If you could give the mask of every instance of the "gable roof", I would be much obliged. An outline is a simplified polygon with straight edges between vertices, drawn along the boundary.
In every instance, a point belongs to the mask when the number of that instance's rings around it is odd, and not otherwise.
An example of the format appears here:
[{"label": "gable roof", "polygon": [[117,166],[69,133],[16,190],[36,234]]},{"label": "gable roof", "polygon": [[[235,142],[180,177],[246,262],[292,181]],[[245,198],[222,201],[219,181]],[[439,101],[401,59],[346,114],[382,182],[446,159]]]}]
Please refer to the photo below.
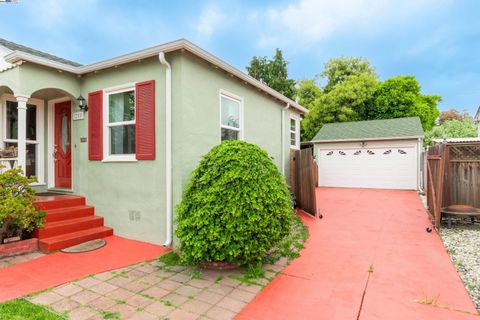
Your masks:
[{"label": "gable roof", "polygon": [[113,58],[87,65],[82,65],[50,55],[41,52],[27,47],[17,45],[18,47],[13,46],[12,52],[5,56],[6,61],[12,63],[23,61],[27,61],[78,75],[82,75],[88,73],[148,58],[158,56],[160,52],[168,53],[180,50],[185,50],[204,60],[260,90],[277,99],[302,113],[306,113],[309,111],[298,103],[286,97],[280,93],[254,78],[248,75],[185,39],[177,40]]},{"label": "gable roof", "polygon": [[401,118],[381,120],[375,120],[348,122],[330,123],[324,125],[312,140],[312,142],[357,141],[370,140],[386,140],[395,139],[416,138],[420,138],[424,136],[424,134],[419,117],[409,117],[405,118]]},{"label": "gable roof", "polygon": [[480,105],[477,110],[476,114],[474,118],[474,121],[480,123]]},{"label": "gable roof", "polygon": [[75,67],[81,66],[81,64],[65,59],[46,53],[32,48],[15,43],[4,39],[0,38],[0,45],[3,46],[12,51],[19,51],[23,52],[39,57],[67,65],[69,65]]}]

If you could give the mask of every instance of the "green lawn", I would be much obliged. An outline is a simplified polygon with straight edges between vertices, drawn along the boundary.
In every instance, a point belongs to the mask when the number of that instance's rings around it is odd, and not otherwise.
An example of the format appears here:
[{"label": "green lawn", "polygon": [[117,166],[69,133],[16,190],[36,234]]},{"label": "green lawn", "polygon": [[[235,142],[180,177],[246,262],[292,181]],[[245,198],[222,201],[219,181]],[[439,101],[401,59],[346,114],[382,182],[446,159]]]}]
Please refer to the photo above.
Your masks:
[{"label": "green lawn", "polygon": [[4,303],[0,303],[0,320],[63,320],[63,318],[48,311],[44,308],[40,306],[30,303],[22,299],[17,299]]}]

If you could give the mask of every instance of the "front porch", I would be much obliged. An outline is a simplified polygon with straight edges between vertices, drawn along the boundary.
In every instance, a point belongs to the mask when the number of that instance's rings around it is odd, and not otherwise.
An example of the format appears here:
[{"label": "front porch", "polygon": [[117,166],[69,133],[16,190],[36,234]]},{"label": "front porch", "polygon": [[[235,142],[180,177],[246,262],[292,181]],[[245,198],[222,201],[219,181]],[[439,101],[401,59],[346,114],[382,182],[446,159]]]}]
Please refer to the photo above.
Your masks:
[{"label": "front porch", "polygon": [[32,184],[37,191],[42,192],[53,189],[67,191],[72,191],[72,148],[71,144],[73,96],[58,89],[42,89],[34,92],[30,97],[15,95],[8,87],[0,87],[0,172],[20,166],[27,177],[36,177],[36,182]]}]

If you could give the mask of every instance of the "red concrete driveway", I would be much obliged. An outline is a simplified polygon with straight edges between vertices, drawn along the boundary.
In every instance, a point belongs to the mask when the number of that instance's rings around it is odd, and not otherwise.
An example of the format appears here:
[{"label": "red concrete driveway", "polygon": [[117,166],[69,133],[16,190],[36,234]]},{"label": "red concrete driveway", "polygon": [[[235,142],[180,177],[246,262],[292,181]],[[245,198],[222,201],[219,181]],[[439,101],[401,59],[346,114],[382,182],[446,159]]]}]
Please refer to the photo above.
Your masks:
[{"label": "red concrete driveway", "polygon": [[323,216],[323,220],[303,219],[309,226],[310,236],[300,258],[294,261],[273,281],[238,315],[237,319],[306,319],[347,320],[354,319],[369,320],[373,319],[390,320],[440,320],[479,319],[473,303],[470,299],[436,232],[428,233],[424,231],[430,224],[422,204],[416,192],[410,191],[326,188],[320,188],[317,192],[317,202]]}]

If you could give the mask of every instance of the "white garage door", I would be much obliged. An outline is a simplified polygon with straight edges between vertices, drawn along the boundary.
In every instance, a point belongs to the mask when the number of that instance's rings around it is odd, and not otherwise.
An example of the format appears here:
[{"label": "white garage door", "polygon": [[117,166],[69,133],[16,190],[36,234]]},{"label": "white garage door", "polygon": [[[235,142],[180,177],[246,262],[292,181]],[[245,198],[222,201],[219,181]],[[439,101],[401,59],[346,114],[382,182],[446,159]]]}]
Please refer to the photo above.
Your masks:
[{"label": "white garage door", "polygon": [[340,187],[363,188],[402,189],[417,189],[417,155],[415,147],[391,147],[373,148],[367,149],[319,149],[318,153],[319,181],[319,186]]}]

